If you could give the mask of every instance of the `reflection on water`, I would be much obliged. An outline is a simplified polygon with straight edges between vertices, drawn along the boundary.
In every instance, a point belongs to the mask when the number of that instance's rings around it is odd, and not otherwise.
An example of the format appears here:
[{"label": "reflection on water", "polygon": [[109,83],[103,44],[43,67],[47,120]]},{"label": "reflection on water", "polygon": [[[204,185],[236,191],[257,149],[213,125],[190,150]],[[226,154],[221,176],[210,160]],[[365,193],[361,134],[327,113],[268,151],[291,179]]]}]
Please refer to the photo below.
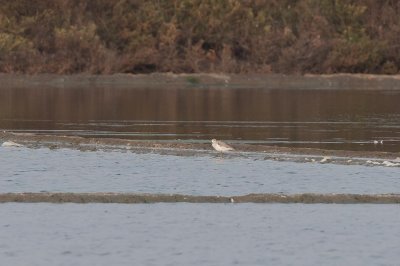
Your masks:
[{"label": "reflection on water", "polygon": [[[89,136],[116,137],[138,139],[156,139],[204,141],[214,138],[218,138],[249,143],[260,143],[274,145],[312,147],[335,149],[399,151],[400,144],[400,91],[348,90],[306,90],[270,89],[213,89],[199,88],[172,89],[80,88],[27,89],[19,88],[0,88],[0,128],[15,131],[70,134]],[[384,145],[374,145],[373,140],[384,140]]]}]

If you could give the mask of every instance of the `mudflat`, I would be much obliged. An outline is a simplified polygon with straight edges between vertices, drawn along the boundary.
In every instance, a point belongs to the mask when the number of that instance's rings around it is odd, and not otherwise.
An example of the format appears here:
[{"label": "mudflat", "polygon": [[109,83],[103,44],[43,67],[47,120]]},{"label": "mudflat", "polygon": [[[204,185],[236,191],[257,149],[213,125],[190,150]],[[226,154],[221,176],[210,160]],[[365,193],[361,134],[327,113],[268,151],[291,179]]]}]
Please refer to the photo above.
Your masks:
[{"label": "mudflat", "polygon": [[371,195],[349,194],[317,194],[309,193],[285,195],[286,194],[251,194],[239,196],[202,196],[171,194],[144,194],[122,193],[5,193],[0,195],[0,203],[12,202],[35,203],[43,202],[50,203],[124,203],[128,204],[141,203],[176,203],[180,202],[193,203],[302,203],[309,204],[318,203],[353,204],[362,203],[377,204],[400,204],[400,194],[381,194]]},{"label": "mudflat", "polygon": [[33,88],[60,87],[67,88],[98,87],[102,88],[107,87],[140,88],[163,88],[170,87],[179,88],[191,86],[198,87],[249,88],[247,89],[264,88],[310,89],[372,89],[374,90],[387,89],[400,90],[400,75],[349,74],[311,75],[255,74],[229,74],[207,73],[180,74],[168,73],[154,73],[152,74],[130,74],[96,75],[83,74],[71,75],[41,74],[35,75],[9,74],[0,74],[1,87],[14,87]]},{"label": "mudflat", "polygon": [[283,147],[262,145],[240,144],[233,145],[235,149],[233,152],[221,153],[215,152],[210,143],[195,143],[176,141],[133,140],[113,138],[88,138],[76,136],[48,135],[25,133],[0,132],[0,142],[10,141],[15,142],[29,148],[40,148],[59,149],[66,148],[75,149],[83,151],[113,151],[117,150],[126,152],[127,151],[141,153],[154,153],[184,156],[194,156],[206,153],[213,153],[219,156],[234,157],[246,157],[254,153],[267,159],[303,162],[338,163],[336,164],[367,164],[372,160],[387,160],[392,161],[397,165],[400,161],[400,152],[366,151],[332,150],[309,148]]}]

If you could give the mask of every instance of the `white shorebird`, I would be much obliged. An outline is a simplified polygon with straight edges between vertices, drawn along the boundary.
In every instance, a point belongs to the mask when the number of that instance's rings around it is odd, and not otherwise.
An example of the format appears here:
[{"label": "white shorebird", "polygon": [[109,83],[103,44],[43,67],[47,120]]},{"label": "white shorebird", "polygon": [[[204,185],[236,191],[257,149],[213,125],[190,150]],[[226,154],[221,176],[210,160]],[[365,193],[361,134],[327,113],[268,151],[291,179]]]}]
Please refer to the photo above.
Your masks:
[{"label": "white shorebird", "polygon": [[234,150],[234,148],[227,144],[221,141],[215,140],[217,139],[213,139],[211,140],[212,144],[212,147],[217,151],[221,152],[225,152]]},{"label": "white shorebird", "polygon": [[323,157],[320,161],[320,163],[325,163],[331,160],[331,157],[327,156]]},{"label": "white shorebird", "polygon": [[4,147],[23,147],[23,145],[16,143],[12,141],[7,141],[3,142],[1,146]]}]

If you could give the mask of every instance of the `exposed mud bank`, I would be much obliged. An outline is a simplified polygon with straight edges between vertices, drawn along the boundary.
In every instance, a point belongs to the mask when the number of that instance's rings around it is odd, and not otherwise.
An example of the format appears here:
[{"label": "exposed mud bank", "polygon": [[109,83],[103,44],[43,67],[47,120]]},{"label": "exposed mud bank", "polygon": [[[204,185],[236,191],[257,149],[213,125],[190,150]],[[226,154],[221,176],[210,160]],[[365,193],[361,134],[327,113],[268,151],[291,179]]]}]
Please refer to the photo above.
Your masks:
[{"label": "exposed mud bank", "polygon": [[236,150],[226,153],[215,152],[209,143],[192,143],[177,141],[147,141],[107,138],[86,138],[74,136],[43,135],[23,133],[0,132],[0,142],[11,141],[29,148],[39,148],[60,149],[64,148],[75,149],[83,151],[113,151],[143,153],[154,153],[181,156],[198,156],[206,154],[227,158],[244,157],[242,158],[252,157],[259,159],[283,161],[344,164],[349,165],[389,166],[400,167],[400,152],[358,151],[330,150],[326,150],[310,148],[301,148],[283,147],[260,145],[238,144],[232,145]]},{"label": "exposed mud bank", "polygon": [[1,87],[43,88],[48,87],[76,88],[91,87],[107,88],[111,87],[128,88],[166,88],[170,87],[177,88],[193,87],[240,88],[250,88],[254,89],[261,88],[274,89],[278,88],[287,89],[372,89],[376,90],[387,89],[397,90],[400,89],[400,75],[374,75],[352,74],[320,75],[291,75],[269,74],[184,74],[162,73],[155,73],[153,74],[139,74],[135,75],[127,74],[103,75],[87,75],[83,74],[75,75],[54,75],[50,74],[30,75],[6,74],[0,74]]},{"label": "exposed mud bank", "polygon": [[400,204],[400,194],[383,194],[371,195],[349,194],[296,194],[292,195],[276,194],[251,194],[240,196],[233,196],[229,197],[223,196],[197,196],[173,194],[132,194],[110,193],[7,193],[5,194],[0,194],[0,203],[14,202],[29,203],[124,203],[128,204],[141,203],[177,203],[181,202],[192,203],[301,203],[310,204],[314,203],[356,204],[362,203],[379,204]]}]

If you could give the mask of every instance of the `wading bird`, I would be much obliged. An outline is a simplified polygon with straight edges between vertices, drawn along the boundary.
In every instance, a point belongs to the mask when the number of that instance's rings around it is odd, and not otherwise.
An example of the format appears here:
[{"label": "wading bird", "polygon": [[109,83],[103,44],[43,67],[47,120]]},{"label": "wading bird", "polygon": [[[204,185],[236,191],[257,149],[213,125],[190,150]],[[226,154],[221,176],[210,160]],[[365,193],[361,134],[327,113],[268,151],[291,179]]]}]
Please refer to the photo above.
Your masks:
[{"label": "wading bird", "polygon": [[217,151],[221,152],[225,152],[234,150],[234,148],[227,144],[221,141],[217,141],[216,139],[212,139],[211,141],[212,143],[212,147]]}]

